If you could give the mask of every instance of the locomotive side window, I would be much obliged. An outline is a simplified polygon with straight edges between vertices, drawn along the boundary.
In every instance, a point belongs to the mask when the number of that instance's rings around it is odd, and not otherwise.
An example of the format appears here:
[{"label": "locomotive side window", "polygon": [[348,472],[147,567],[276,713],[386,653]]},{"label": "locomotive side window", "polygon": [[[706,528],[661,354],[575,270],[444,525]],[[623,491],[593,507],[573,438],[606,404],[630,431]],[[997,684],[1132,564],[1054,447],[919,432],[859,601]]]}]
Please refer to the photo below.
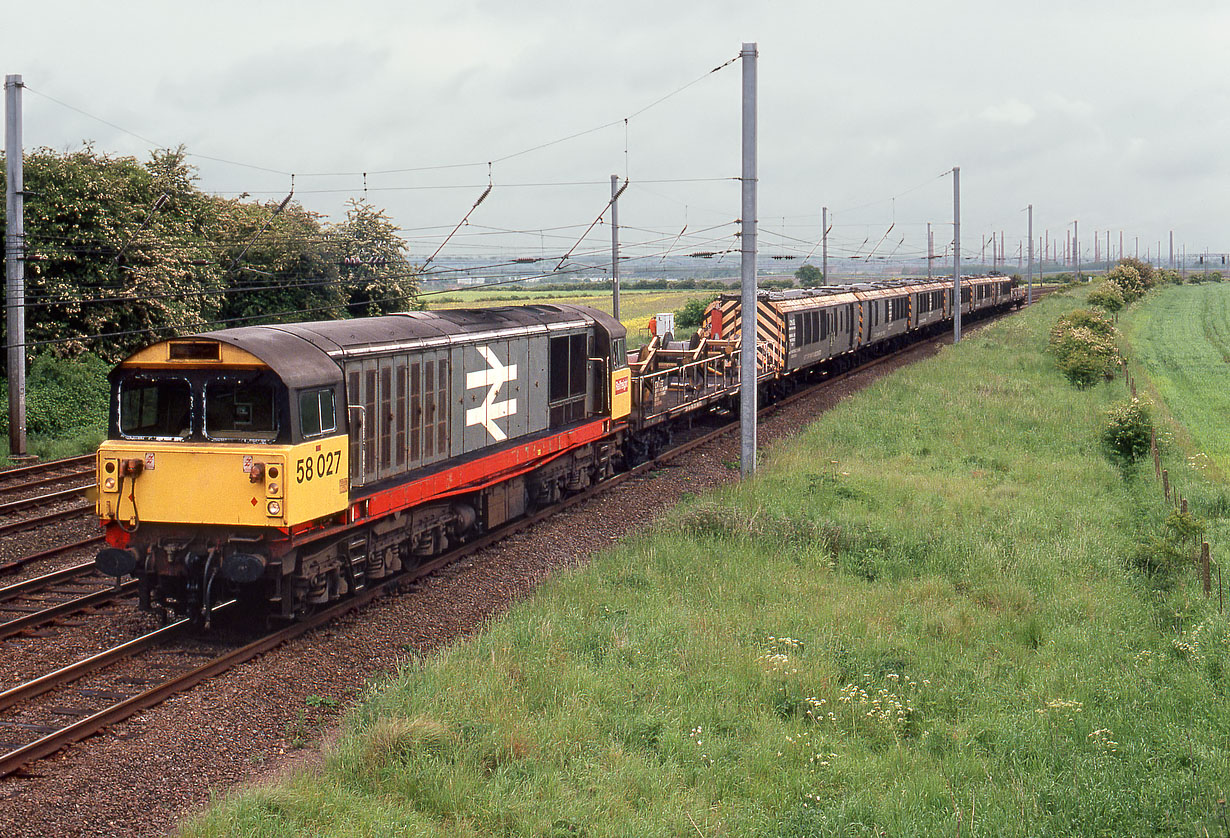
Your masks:
[{"label": "locomotive side window", "polygon": [[135,376],[123,380],[119,387],[119,429],[122,436],[130,438],[161,439],[187,439],[192,433],[192,395],[189,383],[185,379],[173,378],[157,379]]},{"label": "locomotive side window", "polygon": [[337,430],[334,391],[330,388],[300,392],[299,401],[300,430],[303,437],[310,437],[332,432]]},{"label": "locomotive side window", "polygon": [[272,384],[257,380],[220,376],[207,382],[205,388],[205,434],[208,439],[219,441],[232,441],[237,440],[271,442],[277,437],[279,429],[275,400],[276,394]]},{"label": "locomotive side window", "polygon": [[617,338],[612,341],[612,369],[622,369],[627,367],[627,361],[626,338]]}]

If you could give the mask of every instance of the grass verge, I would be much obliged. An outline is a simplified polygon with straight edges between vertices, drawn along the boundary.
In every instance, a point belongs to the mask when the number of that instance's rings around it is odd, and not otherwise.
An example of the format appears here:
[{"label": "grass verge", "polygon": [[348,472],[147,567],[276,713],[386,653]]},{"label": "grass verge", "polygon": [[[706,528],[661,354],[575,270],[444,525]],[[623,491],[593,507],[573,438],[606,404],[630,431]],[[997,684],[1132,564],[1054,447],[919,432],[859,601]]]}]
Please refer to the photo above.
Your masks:
[{"label": "grass verge", "polygon": [[1059,293],[847,401],[768,455],[757,479],[683,504],[668,521],[558,579],[477,637],[412,664],[370,690],[320,770],[234,796],[184,828],[186,835],[672,836],[967,835],[1223,834],[1218,801],[1227,785],[1230,719],[1225,702],[1230,626],[1195,590],[1188,575],[1145,577],[1136,560],[1165,515],[1148,470],[1120,470],[1101,450],[1096,436],[1105,408],[1123,398],[1118,381],[1080,392],[1067,385],[1044,351],[1047,329],[1074,301]]}]

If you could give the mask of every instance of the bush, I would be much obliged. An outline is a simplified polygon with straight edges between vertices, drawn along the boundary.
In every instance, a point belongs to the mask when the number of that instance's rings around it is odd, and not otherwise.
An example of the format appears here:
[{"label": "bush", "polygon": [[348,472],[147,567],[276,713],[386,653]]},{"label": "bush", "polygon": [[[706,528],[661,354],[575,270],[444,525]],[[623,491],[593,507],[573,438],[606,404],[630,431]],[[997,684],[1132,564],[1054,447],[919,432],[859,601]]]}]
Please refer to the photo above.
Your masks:
[{"label": "bush", "polygon": [[1139,276],[1143,286],[1142,291],[1154,286],[1157,280],[1154,267],[1151,263],[1147,262],[1131,257],[1126,257],[1119,260],[1117,267],[1131,268]]},{"label": "bush", "polygon": [[1091,305],[1112,314],[1117,312],[1124,308],[1126,301],[1118,285],[1110,282],[1103,282],[1088,295],[1087,302]]},{"label": "bush", "polygon": [[1072,384],[1082,389],[1091,386],[1101,379],[1111,379],[1118,357],[1114,327],[1103,313],[1079,309],[1062,316],[1051,330],[1048,347],[1056,359],[1056,365]]},{"label": "bush", "polygon": [[1138,544],[1130,560],[1132,565],[1147,576],[1151,577],[1165,588],[1173,584],[1173,574],[1191,565],[1190,552],[1166,538],[1151,537]]},{"label": "bush", "polygon": [[710,295],[706,297],[689,300],[682,309],[675,311],[676,334],[682,334],[684,330],[698,329],[703,320],[706,309],[717,296]]},{"label": "bush", "polygon": [[1114,267],[1106,276],[1106,282],[1115,286],[1121,293],[1126,303],[1130,303],[1143,295],[1146,289],[1146,284],[1140,273],[1134,267],[1120,264]]},{"label": "bush", "polygon": [[[107,378],[110,366],[95,355],[82,355],[72,359],[38,356],[32,361],[27,378],[27,431],[30,435],[57,439],[77,436],[86,431],[98,431],[105,428],[108,412],[109,386]],[[8,417],[6,408],[0,420],[0,432],[8,433]],[[7,405],[7,381],[0,388],[0,398]]]},{"label": "bush", "polygon": [[1086,329],[1098,336],[1114,340],[1118,332],[1105,314],[1087,309],[1075,309],[1059,318],[1056,325],[1052,330],[1052,336],[1064,323],[1070,328],[1079,328]]},{"label": "bush", "polygon": [[1056,365],[1071,383],[1081,389],[1091,387],[1100,381],[1109,379],[1113,375],[1106,355],[1093,342],[1081,343],[1086,336],[1074,334],[1078,341]]},{"label": "bush", "polygon": [[1108,411],[1101,435],[1101,439],[1111,456],[1125,463],[1132,463],[1149,451],[1153,427],[1147,406],[1135,397],[1130,400],[1112,408]]}]

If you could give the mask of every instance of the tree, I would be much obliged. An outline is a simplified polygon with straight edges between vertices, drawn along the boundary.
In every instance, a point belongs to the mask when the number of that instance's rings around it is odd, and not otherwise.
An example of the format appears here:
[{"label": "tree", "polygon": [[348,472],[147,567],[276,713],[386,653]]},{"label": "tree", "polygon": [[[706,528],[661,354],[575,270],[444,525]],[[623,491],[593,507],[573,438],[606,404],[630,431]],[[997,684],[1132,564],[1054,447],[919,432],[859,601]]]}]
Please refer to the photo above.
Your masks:
[{"label": "tree", "polygon": [[701,325],[708,305],[715,299],[716,295],[707,295],[702,298],[693,298],[686,303],[683,308],[675,312],[676,331],[681,332],[688,329],[696,329]]},{"label": "tree", "polygon": [[36,352],[68,357],[92,351],[111,363],[154,340],[228,325],[332,318],[414,308],[418,273],[405,262],[406,244],[384,212],[363,201],[353,201],[344,223],[331,227],[297,203],[252,202],[203,194],[183,147],[155,151],[146,162],[100,153],[89,144],[69,153],[40,148],[26,155],[27,342]]},{"label": "tree", "polygon": [[218,207],[218,265],[225,273],[228,292],[220,314],[223,325],[243,325],[255,323],[334,319],[343,316],[347,299],[340,280],[338,248],[327,237],[318,216],[292,201],[280,212],[276,203],[253,204],[234,199],[220,200]]},{"label": "tree", "polygon": [[[27,342],[57,356],[70,356],[93,349],[112,362],[149,340],[150,330],[179,332],[215,315],[218,300],[207,292],[221,290],[220,275],[209,270],[206,234],[200,218],[201,203],[189,199],[195,192],[181,150],[156,153],[147,167],[130,157],[111,157],[88,146],[65,154],[42,148],[31,152],[25,159],[27,269]],[[113,335],[102,342],[98,335]]]},{"label": "tree", "polygon": [[417,299],[419,270],[408,263],[406,256],[408,246],[384,211],[373,206],[364,199],[350,199],[345,222],[327,228],[331,238],[336,245],[341,262],[339,270],[350,316],[373,316],[392,312],[420,309],[424,306]]},{"label": "tree", "polygon": [[820,269],[810,264],[805,264],[796,271],[794,275],[802,287],[814,287],[822,284],[824,280],[824,274]]}]

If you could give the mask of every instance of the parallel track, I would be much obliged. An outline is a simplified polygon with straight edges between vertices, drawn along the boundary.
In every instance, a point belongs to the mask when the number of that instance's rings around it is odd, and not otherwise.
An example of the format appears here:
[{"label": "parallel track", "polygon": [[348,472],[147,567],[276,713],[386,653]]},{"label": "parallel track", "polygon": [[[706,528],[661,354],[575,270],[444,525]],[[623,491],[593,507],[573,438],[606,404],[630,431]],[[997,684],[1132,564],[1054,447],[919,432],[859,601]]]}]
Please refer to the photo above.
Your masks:
[{"label": "parallel track", "polygon": [[[54,621],[65,616],[96,608],[123,597],[131,596],[136,591],[137,581],[133,580],[117,585],[113,579],[101,575],[91,561],[66,568],[0,588],[0,639],[4,639]],[[93,542],[93,539],[70,546],[78,548]],[[63,548],[56,548],[60,552],[68,552]]]},{"label": "parallel track", "polygon": [[0,497],[7,497],[26,493],[38,489],[68,483],[75,484],[67,488],[73,491],[80,491],[93,485],[95,455],[90,454],[4,470],[0,470]]}]

